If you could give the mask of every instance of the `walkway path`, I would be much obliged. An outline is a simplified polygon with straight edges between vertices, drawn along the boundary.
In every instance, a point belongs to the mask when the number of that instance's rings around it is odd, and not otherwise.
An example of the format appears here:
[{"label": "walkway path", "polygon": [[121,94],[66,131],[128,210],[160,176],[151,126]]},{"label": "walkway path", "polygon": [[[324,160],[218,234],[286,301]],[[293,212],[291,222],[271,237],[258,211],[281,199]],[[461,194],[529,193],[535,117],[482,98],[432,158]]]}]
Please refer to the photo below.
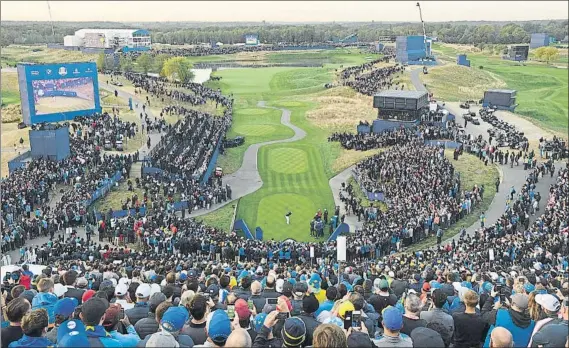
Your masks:
[{"label": "walkway path", "polygon": [[348,224],[350,227],[350,232],[353,232],[362,228],[363,222],[357,222],[357,216],[353,215],[346,215],[345,205],[340,199],[340,193],[342,190],[342,183],[346,183],[352,175],[352,171],[356,166],[351,166],[340,173],[333,177],[329,180],[329,184],[333,194],[335,206],[340,206],[340,216],[345,215],[344,223]]}]

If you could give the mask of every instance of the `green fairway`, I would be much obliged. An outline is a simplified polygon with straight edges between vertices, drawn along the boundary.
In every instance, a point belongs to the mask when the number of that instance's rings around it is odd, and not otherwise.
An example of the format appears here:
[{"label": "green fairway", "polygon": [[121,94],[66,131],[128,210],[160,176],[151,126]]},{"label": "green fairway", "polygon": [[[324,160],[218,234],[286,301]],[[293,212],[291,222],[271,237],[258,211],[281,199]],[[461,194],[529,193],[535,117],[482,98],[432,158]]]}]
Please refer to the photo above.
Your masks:
[{"label": "green fairway", "polygon": [[[473,99],[483,98],[483,89],[492,88],[493,84],[500,85],[500,81],[506,88],[518,90],[516,102],[520,105],[516,108],[516,113],[523,115],[540,125],[559,132],[566,133],[568,128],[567,118],[568,116],[569,86],[567,69],[558,68],[535,62],[528,62],[524,65],[514,62],[503,60],[497,56],[491,56],[480,53],[468,53],[472,68],[468,75],[473,75],[476,79],[478,75],[485,74],[484,81],[474,82],[475,86],[474,91],[478,97]],[[437,86],[446,100],[453,101],[464,100],[468,93],[473,87],[469,85],[461,78],[452,78],[459,75],[440,74],[441,81],[432,86],[428,83],[433,79],[430,75],[438,69],[449,69],[444,67],[438,68],[433,68],[426,78],[428,88],[434,87],[435,96],[437,92]],[[437,44],[432,48],[449,60],[461,52],[453,48]],[[479,69],[480,65],[484,69]]]},{"label": "green fairway", "polygon": [[[247,139],[245,145],[227,150],[225,155],[220,156],[218,164],[224,168],[224,172],[232,172],[240,167],[245,149],[251,144],[265,141],[292,137],[294,133],[291,129],[280,124],[281,110],[255,107],[259,101],[264,100],[271,106],[290,109],[292,123],[306,131],[308,136],[298,142],[269,145],[260,148],[258,158],[258,168],[264,184],[261,189],[250,195],[243,197],[239,202],[237,218],[245,219],[251,230],[258,226],[263,229],[265,238],[306,240],[310,240],[309,223],[318,209],[327,209],[333,212],[334,202],[328,181],[331,176],[330,167],[337,154],[336,147],[326,141],[327,133],[315,127],[306,120],[305,113],[316,105],[305,101],[307,94],[324,90],[323,84],[332,79],[331,69],[313,68],[262,68],[258,69],[233,69],[221,71],[216,74],[222,77],[222,81],[209,84],[221,87],[225,93],[234,93],[236,101],[233,125],[227,137],[242,135]],[[290,225],[286,225],[284,216],[288,211],[292,212]]]}]

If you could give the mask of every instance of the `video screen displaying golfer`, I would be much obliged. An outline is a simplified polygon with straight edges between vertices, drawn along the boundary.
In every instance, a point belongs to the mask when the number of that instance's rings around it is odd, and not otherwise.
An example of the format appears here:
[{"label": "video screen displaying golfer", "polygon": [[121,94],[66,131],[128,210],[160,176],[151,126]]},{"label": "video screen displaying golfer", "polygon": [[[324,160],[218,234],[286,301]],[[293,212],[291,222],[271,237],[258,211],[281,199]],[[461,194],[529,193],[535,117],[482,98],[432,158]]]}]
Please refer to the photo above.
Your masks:
[{"label": "video screen displaying golfer", "polygon": [[94,90],[94,86],[92,77],[82,77],[80,78],[52,79],[50,80],[36,80],[32,82],[34,101],[35,115],[41,115],[72,111],[87,110],[95,109]]}]

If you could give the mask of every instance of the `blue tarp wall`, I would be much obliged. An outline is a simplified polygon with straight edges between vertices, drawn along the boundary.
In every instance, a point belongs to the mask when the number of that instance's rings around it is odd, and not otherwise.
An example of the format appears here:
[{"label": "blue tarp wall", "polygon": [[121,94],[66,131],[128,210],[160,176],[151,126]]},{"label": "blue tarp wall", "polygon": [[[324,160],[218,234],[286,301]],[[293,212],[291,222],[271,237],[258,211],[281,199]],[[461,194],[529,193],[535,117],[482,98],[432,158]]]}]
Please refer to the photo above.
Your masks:
[{"label": "blue tarp wall", "polygon": [[366,134],[370,133],[371,129],[371,126],[367,125],[361,125],[361,124],[357,126],[357,133],[361,134],[362,133]]},{"label": "blue tarp wall", "polygon": [[341,223],[335,230],[329,238],[328,237],[327,243],[332,242],[330,241],[335,241],[339,235],[349,233],[350,229],[349,230],[349,225],[345,223]]},{"label": "blue tarp wall", "polygon": [[31,149],[31,156],[34,158],[47,158],[58,161],[65,159],[70,155],[69,127],[62,127],[54,130],[29,130],[29,137]]},{"label": "blue tarp wall", "polygon": [[263,239],[263,231],[260,227],[256,227],[255,232],[255,239],[258,240],[262,241]]},{"label": "blue tarp wall", "polygon": [[20,168],[21,168],[25,167],[26,163],[25,159],[30,156],[31,152],[27,151],[20,155],[19,155],[13,159],[8,162],[9,175],[10,175],[15,171]]},{"label": "blue tarp wall", "polygon": [[402,126],[406,128],[418,125],[420,121],[418,120],[416,121],[406,122],[389,120],[377,119],[373,121],[372,127],[372,131],[375,133],[380,133],[386,130],[394,129],[395,128],[399,128]]},{"label": "blue tarp wall", "polygon": [[207,168],[200,182],[203,184],[207,183],[208,180],[212,174],[216,167],[217,159],[219,155],[219,151],[222,140],[222,138],[218,139],[216,147],[213,153]]},{"label": "blue tarp wall", "polygon": [[466,54],[461,54],[457,56],[457,65],[460,65],[470,67],[470,62],[467,58]]},{"label": "blue tarp wall", "polygon": [[240,220],[236,220],[234,226],[234,230],[242,230],[244,234],[247,239],[255,239],[251,233],[247,225],[243,219],[238,219]]}]

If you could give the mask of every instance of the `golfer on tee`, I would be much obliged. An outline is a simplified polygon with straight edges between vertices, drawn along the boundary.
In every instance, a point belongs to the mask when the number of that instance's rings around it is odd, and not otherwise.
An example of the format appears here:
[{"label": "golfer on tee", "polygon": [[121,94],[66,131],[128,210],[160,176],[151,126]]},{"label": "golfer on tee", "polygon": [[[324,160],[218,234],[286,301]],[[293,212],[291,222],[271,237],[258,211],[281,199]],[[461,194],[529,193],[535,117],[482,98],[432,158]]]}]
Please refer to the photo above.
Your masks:
[{"label": "golfer on tee", "polygon": [[292,214],[292,213],[290,210],[285,216],[287,225],[290,224],[290,217]]}]

